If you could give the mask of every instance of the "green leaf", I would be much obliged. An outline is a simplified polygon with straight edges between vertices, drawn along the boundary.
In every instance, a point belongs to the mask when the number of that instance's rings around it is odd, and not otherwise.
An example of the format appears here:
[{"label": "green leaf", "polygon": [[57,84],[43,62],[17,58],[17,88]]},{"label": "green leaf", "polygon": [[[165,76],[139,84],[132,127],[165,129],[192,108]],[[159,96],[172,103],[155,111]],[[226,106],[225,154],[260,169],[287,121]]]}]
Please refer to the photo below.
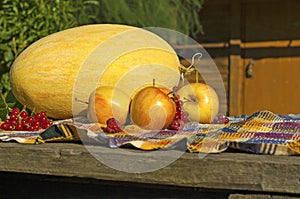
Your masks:
[{"label": "green leaf", "polygon": [[12,108],[14,108],[16,104],[16,101],[15,103],[13,102],[9,102],[11,103],[6,103],[7,107]]},{"label": "green leaf", "polygon": [[17,100],[13,94],[12,90],[11,92],[10,90],[7,94],[5,99],[6,103],[16,103],[17,101]]},{"label": "green leaf", "polygon": [[1,93],[0,96],[0,108],[7,108],[7,104],[6,104],[4,95]]},{"label": "green leaf", "polygon": [[12,51],[11,50],[7,50],[6,52],[5,50],[4,56],[4,60],[8,62],[9,61],[13,60],[14,56]]},{"label": "green leaf", "polygon": [[20,110],[23,109],[24,106],[18,101],[11,90],[7,93],[5,100],[8,107],[12,108],[16,107],[20,109]]},{"label": "green leaf", "polygon": [[2,121],[8,116],[8,112],[9,113],[7,108],[0,108],[0,118]]},{"label": "green leaf", "polygon": [[0,44],[0,50],[6,50],[10,49],[9,46],[2,44]]}]

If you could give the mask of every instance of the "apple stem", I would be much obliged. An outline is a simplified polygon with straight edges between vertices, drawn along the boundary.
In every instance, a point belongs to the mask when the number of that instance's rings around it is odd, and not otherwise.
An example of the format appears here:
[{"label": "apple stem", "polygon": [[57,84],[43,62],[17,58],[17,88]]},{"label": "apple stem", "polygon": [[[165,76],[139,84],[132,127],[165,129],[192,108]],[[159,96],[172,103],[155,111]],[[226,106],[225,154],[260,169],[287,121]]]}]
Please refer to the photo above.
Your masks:
[{"label": "apple stem", "polygon": [[194,101],[185,97],[184,96],[182,101],[185,102],[192,102]]},{"label": "apple stem", "polygon": [[89,103],[81,100],[77,98],[75,98],[75,101],[78,102],[86,104],[90,104]]},{"label": "apple stem", "polygon": [[155,87],[155,77],[153,80],[153,87]]}]

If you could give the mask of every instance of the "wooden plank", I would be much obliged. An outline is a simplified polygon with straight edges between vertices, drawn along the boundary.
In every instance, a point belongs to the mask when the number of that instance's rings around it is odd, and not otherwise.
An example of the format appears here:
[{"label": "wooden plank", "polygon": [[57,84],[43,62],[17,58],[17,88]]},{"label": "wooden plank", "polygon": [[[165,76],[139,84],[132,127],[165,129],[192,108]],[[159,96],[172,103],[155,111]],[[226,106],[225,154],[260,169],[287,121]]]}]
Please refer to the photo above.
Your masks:
[{"label": "wooden plank", "polygon": [[233,116],[234,115],[238,115],[243,114],[243,88],[244,72],[242,66],[243,61],[242,61],[240,56],[238,55],[231,55],[230,58],[230,65],[229,90],[229,115]]},{"label": "wooden plank", "polygon": [[235,1],[231,1],[231,16],[232,14],[231,23],[231,34],[230,47],[229,64],[230,62],[229,69],[229,115],[238,115],[242,114],[243,110],[243,84],[244,76],[243,78],[244,73],[242,65],[241,52],[241,23],[242,19],[241,16],[242,12],[241,1],[237,0],[233,0]]},{"label": "wooden plank", "polygon": [[[220,154],[211,154],[204,157],[194,154],[186,153],[174,162],[168,166],[156,171],[145,173],[128,173],[112,169],[94,158],[83,145],[79,144],[55,143],[49,143],[38,145],[23,145],[15,143],[0,143],[0,171],[36,174],[45,175],[82,178],[86,179],[105,180],[115,182],[124,182],[184,187],[189,187],[202,189],[242,190],[300,194],[300,177],[299,173],[300,167],[300,156],[275,156],[225,152]],[[108,157],[120,164],[125,164],[119,160],[122,155],[122,160],[137,155],[133,154],[118,154],[110,152],[106,147],[94,146],[95,152],[99,155]],[[147,158],[143,160],[151,164],[158,162],[155,154],[135,150],[134,153],[147,153]],[[163,156],[165,155],[162,151],[159,155]]]},{"label": "wooden plank", "polygon": [[[227,42],[214,42],[210,43],[201,43],[200,45],[205,48],[222,48],[229,47],[229,43]],[[173,48],[178,49],[186,49],[195,48],[199,48],[199,44],[195,45],[195,44],[193,45],[173,45]]]},{"label": "wooden plank", "polygon": [[[190,188],[182,188],[174,186],[164,186],[144,184],[122,183],[118,181],[114,182],[70,177],[64,177],[40,175],[0,172],[0,187],[3,183],[3,192],[0,191],[1,199],[19,198],[42,199],[46,198],[48,199],[83,198],[85,199],[100,198],[116,199],[121,198],[143,198],[154,199],[158,198],[173,199],[185,198],[194,199],[203,198],[207,199],[214,198],[227,198],[229,192],[218,190],[202,190]],[[22,188],[16,191],[20,186]]]},{"label": "wooden plank", "polygon": [[294,39],[292,40],[281,40],[265,41],[261,41],[255,42],[257,41],[249,42],[244,42],[245,44],[244,48],[262,48],[279,47],[299,47],[300,45],[300,40]]},{"label": "wooden plank", "polygon": [[279,195],[263,194],[230,194],[228,198],[229,199],[297,199],[297,198],[299,199],[299,197],[289,196],[283,195]]}]

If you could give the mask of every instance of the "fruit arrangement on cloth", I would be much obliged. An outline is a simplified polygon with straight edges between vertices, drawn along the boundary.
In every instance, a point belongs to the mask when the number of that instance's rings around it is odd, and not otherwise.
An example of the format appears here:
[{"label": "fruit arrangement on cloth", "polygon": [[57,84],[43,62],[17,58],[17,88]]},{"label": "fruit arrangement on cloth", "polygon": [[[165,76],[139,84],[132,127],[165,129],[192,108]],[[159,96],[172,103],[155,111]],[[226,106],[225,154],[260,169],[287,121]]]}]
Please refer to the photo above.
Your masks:
[{"label": "fruit arrangement on cloth", "polygon": [[181,88],[175,87],[171,90],[161,86],[155,86],[155,85],[144,87],[131,97],[126,96],[119,90],[115,88],[101,86],[96,89],[91,95],[88,106],[88,117],[90,121],[102,124],[106,124],[105,132],[114,133],[122,131],[122,127],[130,117],[130,122],[144,129],[151,130],[159,130],[163,129],[178,130],[182,129],[187,122],[191,121],[203,123],[209,123],[213,122],[218,113],[219,103],[217,93],[209,86],[202,83],[192,83]]},{"label": "fruit arrangement on cloth", "polygon": [[[163,129],[178,130],[182,129],[187,122],[211,123],[217,115],[219,110],[219,103],[218,96],[213,88],[203,83],[194,83],[178,88],[180,80],[180,64],[178,56],[172,47],[165,41],[155,34],[143,29],[124,25],[98,24],[78,27],[58,32],[41,39],[34,43],[22,52],[13,63],[10,74],[12,91],[17,100],[29,109],[37,111],[34,116],[35,124],[39,122],[39,127],[28,121],[22,130],[37,130],[51,124],[50,119],[46,124],[35,117],[46,112],[48,116],[54,119],[67,119],[75,117],[86,117],[93,123],[98,123],[102,125],[105,132],[114,133],[122,131],[123,126],[127,124],[134,124],[144,129],[151,130],[159,130]],[[18,121],[22,121],[20,113],[18,113]],[[10,116],[7,125],[14,118]],[[6,124],[4,129],[8,129]],[[13,128],[17,130],[17,125]]]}]

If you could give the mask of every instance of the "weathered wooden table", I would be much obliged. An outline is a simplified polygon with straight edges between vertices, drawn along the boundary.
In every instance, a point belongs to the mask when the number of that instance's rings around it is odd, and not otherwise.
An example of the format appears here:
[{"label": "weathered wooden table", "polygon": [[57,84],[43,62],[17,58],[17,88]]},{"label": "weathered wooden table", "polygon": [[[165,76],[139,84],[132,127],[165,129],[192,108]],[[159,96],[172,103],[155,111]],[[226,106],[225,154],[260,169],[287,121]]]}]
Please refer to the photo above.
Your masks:
[{"label": "weathered wooden table", "polygon": [[[144,173],[128,173],[112,169],[95,159],[81,143],[49,143],[37,145],[26,145],[0,142],[0,198],[127,198],[252,198],[300,198],[300,156],[279,156],[259,155],[243,153],[226,152],[219,154],[210,154],[202,158],[197,154],[185,153],[173,163],[156,171]],[[108,154],[107,150],[101,154],[118,160],[118,156],[114,153]],[[158,160],[150,155],[147,160],[150,164]],[[101,147],[97,146],[97,152],[102,153]]]}]

